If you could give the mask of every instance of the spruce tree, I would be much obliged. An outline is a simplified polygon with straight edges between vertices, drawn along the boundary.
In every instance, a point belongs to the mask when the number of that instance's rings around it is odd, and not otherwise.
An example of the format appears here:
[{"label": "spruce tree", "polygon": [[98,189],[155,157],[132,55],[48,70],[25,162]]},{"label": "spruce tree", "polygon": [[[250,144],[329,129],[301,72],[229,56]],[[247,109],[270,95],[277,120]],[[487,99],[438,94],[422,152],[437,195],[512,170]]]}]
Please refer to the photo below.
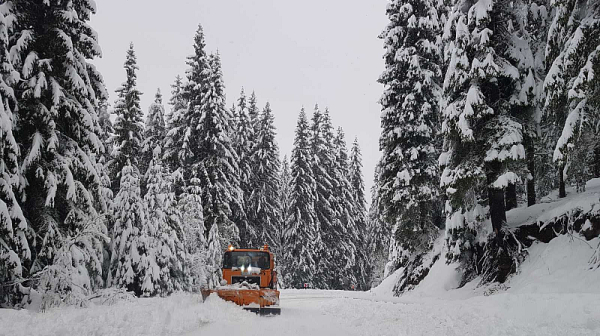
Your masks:
[{"label": "spruce tree", "polygon": [[[345,135],[342,128],[340,127],[333,142],[335,154],[335,159],[333,172],[334,186],[331,202],[336,217],[332,229],[331,236],[333,236],[332,244],[327,246],[328,249],[335,249],[340,255],[334,255],[335,260],[340,262],[338,268],[332,271],[342,276],[336,281],[334,276],[332,276],[333,281],[331,287],[335,289],[349,289],[358,287],[360,275],[357,272],[359,265],[360,252],[359,231],[356,221],[360,216],[356,211],[354,201],[354,196],[349,178],[350,173],[347,147],[345,139]],[[326,111],[325,116],[325,120],[329,119],[329,115]]]},{"label": "spruce tree", "polygon": [[267,243],[272,246],[276,245],[281,248],[280,242],[277,236],[280,223],[280,200],[278,195],[280,183],[279,178],[280,168],[279,149],[275,139],[274,117],[269,103],[267,103],[257,123],[257,133],[254,135],[256,140],[249,159],[252,174],[250,182],[251,194],[246,198],[248,222],[250,227],[254,228],[257,232],[258,240],[255,245],[260,245]]},{"label": "spruce tree", "polygon": [[[236,112],[236,129],[233,140],[233,144],[235,148],[238,160],[238,170],[240,187],[243,193],[243,200],[250,200],[254,191],[252,186],[253,174],[251,163],[251,157],[255,144],[255,133],[248,113],[246,97],[243,88],[238,101],[238,108]],[[241,246],[250,248],[255,247],[261,244],[260,240],[263,228],[262,223],[258,222],[252,222],[249,220],[241,218],[241,222],[236,223],[240,229],[240,240]],[[244,212],[247,213],[250,209],[245,202]]]},{"label": "spruce tree", "polygon": [[368,277],[369,263],[367,259],[369,254],[368,247],[367,214],[365,192],[365,187],[363,177],[362,153],[359,145],[358,138],[354,139],[350,154],[348,178],[351,188],[353,217],[356,224],[357,234],[357,242],[355,243],[357,250],[357,264],[355,272],[359,281],[360,288],[364,290],[368,289]]},{"label": "spruce tree", "polygon": [[[227,131],[228,117],[229,115],[225,107],[224,88],[219,54],[210,56],[208,66],[200,79],[205,79],[207,90],[198,105],[202,115],[201,122],[196,126],[199,152],[197,156],[200,160],[196,170],[203,183],[203,201],[204,219],[207,230],[211,230],[214,224],[218,226],[222,246],[226,246],[231,243],[238,244],[240,239],[238,225],[243,226],[246,216],[244,212],[243,199],[238,172],[238,159]],[[190,78],[190,83],[197,79]],[[192,101],[190,105],[196,105]]]},{"label": "spruce tree", "polygon": [[28,233],[31,229],[24,216],[18,201],[17,187],[16,182],[19,176],[18,145],[13,134],[15,120],[12,112],[16,105],[16,98],[13,91],[10,87],[15,84],[16,78],[10,77],[15,70],[12,66],[8,52],[9,40],[8,32],[13,30],[12,23],[7,19],[11,9],[6,3],[0,5],[0,64],[0,193],[0,306],[15,306],[20,304],[23,296],[27,294],[27,288],[24,282],[27,275],[26,267],[31,263],[32,255],[28,240]]},{"label": "spruce tree", "polygon": [[144,254],[146,259],[142,258],[141,272],[146,273],[143,281],[142,290],[145,296],[162,295],[167,295],[187,287],[187,279],[184,273],[187,260],[186,252],[183,243],[185,239],[181,213],[179,213],[173,188],[172,177],[162,163],[160,144],[154,148],[153,158],[145,177],[147,184],[147,192],[144,197],[144,201],[148,209],[147,218],[142,231],[145,236],[145,249]]},{"label": "spruce tree", "polygon": [[279,191],[280,209],[280,216],[278,221],[278,225],[271,238],[273,239],[273,247],[278,260],[276,267],[280,275],[278,279],[280,287],[284,287],[288,284],[284,281],[289,278],[286,275],[288,268],[287,266],[291,257],[288,248],[290,242],[286,240],[287,225],[290,221],[293,189],[292,178],[289,161],[286,154],[283,159],[281,166]]},{"label": "spruce tree", "polygon": [[[154,101],[150,106],[149,111],[146,117],[142,147],[142,157],[140,163],[140,173],[145,174],[153,158],[154,151],[159,145],[162,149],[163,142],[166,135],[165,114],[165,110],[162,101],[162,94],[158,88]],[[143,193],[145,191],[143,187],[142,189]]]},{"label": "spruce tree", "polygon": [[[110,212],[114,222],[111,238],[111,249],[110,272],[106,285],[113,287],[124,288],[140,296],[148,293],[150,287],[146,284],[147,276],[152,276],[154,269],[148,260],[150,251],[152,247],[151,237],[153,233],[151,228],[147,227],[147,208],[142,199],[140,188],[140,178],[138,169],[128,161],[121,172],[120,190],[116,195]],[[158,278],[157,271],[153,277]]]},{"label": "spruce tree", "polygon": [[187,184],[179,198],[178,207],[185,236],[185,249],[188,259],[187,264],[190,270],[186,273],[190,276],[189,284],[195,288],[200,287],[206,287],[207,283],[206,263],[207,251],[207,241],[205,237],[205,229],[202,204],[202,190],[200,178],[192,178]]},{"label": "spruce tree", "polygon": [[140,154],[143,147],[143,113],[140,107],[140,99],[141,93],[137,88],[137,72],[138,68],[133,43],[131,43],[126,56],[126,60],[124,66],[126,73],[126,81],[116,91],[118,95],[114,112],[117,116],[114,126],[115,135],[113,141],[114,147],[109,165],[111,169],[112,189],[115,194],[119,191],[120,173],[128,162],[139,169],[140,167]]},{"label": "spruce tree", "polygon": [[335,260],[327,254],[337,252],[328,250],[326,246],[330,246],[335,243],[336,231],[334,227],[337,225],[336,218],[332,196],[335,185],[334,177],[335,151],[333,145],[333,129],[329,116],[325,117],[316,104],[312,117],[310,137],[310,161],[312,173],[315,183],[315,197],[313,205],[316,217],[316,229],[319,234],[315,242],[315,252],[318,273],[315,280],[315,286],[325,289],[329,287],[336,276],[334,266],[329,264]]},{"label": "spruce tree", "polygon": [[474,274],[476,257],[473,253],[477,239],[491,231],[487,248],[484,280],[503,281],[513,264],[510,258],[504,231],[506,220],[504,191],[508,185],[519,181],[519,167],[525,158],[522,124],[511,118],[512,99],[518,87],[519,72],[516,66],[517,60],[511,57],[510,46],[515,44],[510,35],[514,25],[514,13],[507,2],[498,1],[473,3],[459,1],[455,6],[445,31],[445,37],[451,58],[444,82],[444,98],[447,104],[443,114],[442,131],[444,138],[444,149],[439,162],[444,168],[441,179],[441,184],[448,198],[446,206],[446,227],[449,250],[447,256],[448,262],[460,260],[467,278]]},{"label": "spruce tree", "polygon": [[[14,130],[15,141],[19,144],[21,156],[19,161],[23,215],[30,226],[31,240],[29,246],[36,246],[32,261],[23,267],[23,278],[38,274],[41,278],[37,289],[48,294],[44,301],[46,305],[80,302],[94,290],[102,286],[102,243],[106,237],[106,226],[95,205],[102,203],[103,196],[97,160],[103,146],[99,138],[101,132],[98,123],[98,103],[107,96],[101,76],[90,61],[101,54],[96,34],[89,24],[90,18],[95,11],[95,3],[89,0],[75,2],[39,1],[4,1],[1,5],[12,12],[10,19],[13,25],[9,33],[10,54],[2,54],[5,63],[8,58],[15,69],[4,67],[2,71],[11,71],[11,75],[7,77],[16,97],[19,114]],[[17,222],[17,235],[23,226]],[[17,253],[24,256],[24,245]],[[15,169],[8,161],[6,169]],[[12,216],[18,216],[17,208]]]},{"label": "spruce tree", "polygon": [[597,96],[600,91],[599,81],[594,74],[600,66],[600,23],[597,18],[598,9],[588,10],[589,2],[565,1],[556,1],[556,10],[548,34],[548,43],[546,51],[546,64],[549,69],[544,82],[544,91],[546,99],[544,109],[544,117],[554,124],[551,132],[554,145],[552,159],[559,168],[560,196],[566,197],[565,178],[571,175],[581,191],[585,187],[585,183],[592,175],[589,165],[596,165],[593,160],[595,148],[599,147],[600,139],[596,134],[599,119],[596,112],[600,105]]},{"label": "spruce tree", "polygon": [[378,193],[381,198],[378,202],[386,221],[395,225],[396,229],[393,234],[399,251],[395,252],[401,260],[399,266],[406,263],[414,253],[420,254],[427,250],[437,234],[435,219],[436,203],[440,202],[439,195],[439,173],[437,167],[437,159],[439,155],[436,138],[439,128],[440,110],[439,101],[442,66],[441,52],[437,41],[442,30],[437,3],[433,1],[395,0],[387,8],[387,13],[390,23],[380,37],[384,40],[386,52],[384,58],[387,67],[379,80],[385,87],[383,96],[380,102],[382,106],[380,148],[382,154]]},{"label": "spruce tree", "polygon": [[301,288],[304,283],[312,283],[317,270],[316,251],[320,244],[320,237],[314,205],[316,201],[315,189],[316,184],[312,168],[310,136],[309,126],[304,109],[302,108],[298,120],[291,160],[292,192],[289,219],[285,236],[289,258],[286,266],[285,277],[285,283],[294,288]]}]

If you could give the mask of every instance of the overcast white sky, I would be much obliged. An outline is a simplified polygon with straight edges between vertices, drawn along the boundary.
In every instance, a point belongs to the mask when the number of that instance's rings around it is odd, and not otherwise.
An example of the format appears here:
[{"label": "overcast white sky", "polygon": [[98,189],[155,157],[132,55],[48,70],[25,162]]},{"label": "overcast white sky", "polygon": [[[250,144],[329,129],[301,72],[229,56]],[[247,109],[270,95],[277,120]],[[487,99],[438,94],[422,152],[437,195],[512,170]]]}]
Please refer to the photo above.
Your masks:
[{"label": "overcast white sky", "polygon": [[199,23],[204,27],[208,52],[219,50],[222,59],[228,109],[236,99],[243,86],[248,95],[255,90],[261,107],[269,100],[275,115],[281,156],[291,154],[298,113],[303,106],[311,113],[316,102],[322,109],[329,107],[334,125],[344,127],[349,148],[356,135],[362,148],[365,180],[368,195],[372,183],[374,167],[380,155],[378,149],[380,107],[377,102],[383,89],[376,81],[383,69],[382,44],[377,37],[386,25],[385,8],[388,0],[220,0],[96,0],[98,10],[91,23],[98,34],[104,58],[94,61],[104,77],[112,104],[115,98],[115,90],[125,79],[123,65],[130,40],[134,43],[139,66],[138,85],[143,94],[142,107],[146,113],[158,87],[162,90],[166,103],[170,95],[170,86],[177,74],[184,76],[186,68],[185,58],[192,53],[193,36]]}]

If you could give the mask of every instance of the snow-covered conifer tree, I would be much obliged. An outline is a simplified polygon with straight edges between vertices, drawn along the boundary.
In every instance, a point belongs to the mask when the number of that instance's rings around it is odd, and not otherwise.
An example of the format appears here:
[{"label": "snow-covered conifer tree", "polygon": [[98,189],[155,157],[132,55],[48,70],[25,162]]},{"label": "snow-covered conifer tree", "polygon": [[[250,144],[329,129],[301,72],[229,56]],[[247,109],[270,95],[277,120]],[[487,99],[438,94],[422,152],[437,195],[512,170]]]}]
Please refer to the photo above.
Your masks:
[{"label": "snow-covered conifer tree", "polygon": [[221,244],[223,240],[220,236],[218,225],[214,224],[211,228],[208,237],[208,244],[206,260],[206,264],[207,270],[206,274],[207,278],[206,281],[209,288],[213,288],[220,285],[220,282],[222,278],[221,270],[222,264],[222,258],[224,246],[223,248]]},{"label": "snow-covered conifer tree", "polygon": [[187,278],[184,274],[187,258],[184,246],[184,230],[181,222],[182,218],[178,208],[173,188],[172,177],[162,164],[160,145],[156,145],[154,149],[153,158],[150,164],[145,178],[147,182],[147,192],[143,198],[148,210],[146,222],[142,231],[143,243],[145,252],[140,267],[140,272],[144,273],[142,289],[145,296],[162,295],[167,295],[177,290],[181,290],[187,287]]},{"label": "snow-covered conifer tree", "polygon": [[[360,215],[356,212],[354,198],[353,189],[349,179],[350,169],[347,147],[344,134],[343,129],[339,126],[337,134],[333,141],[335,156],[333,173],[334,185],[333,193],[331,197],[331,203],[336,217],[335,218],[331,234],[334,238],[331,245],[326,247],[330,250],[336,250],[334,257],[339,263],[338,268],[332,270],[337,273],[340,280],[334,280],[331,287],[337,289],[345,289],[358,288],[360,275],[358,272],[359,266],[359,258],[361,258],[359,229],[356,222]],[[326,111],[324,115],[324,121],[328,123],[329,115]]]},{"label": "snow-covered conifer tree", "polygon": [[439,129],[440,110],[439,103],[442,62],[440,47],[438,40],[441,34],[442,25],[436,1],[394,0],[387,6],[387,14],[390,22],[380,37],[384,40],[386,68],[378,81],[384,85],[384,93],[380,102],[382,106],[380,147],[382,154],[378,196],[382,197],[378,202],[386,221],[393,224],[396,228],[393,234],[398,250],[393,252],[398,257],[397,266],[404,266],[414,253],[424,253],[430,246],[437,233],[436,212],[439,208],[439,176],[437,161],[440,142],[435,140]]},{"label": "snow-covered conifer tree", "polygon": [[276,268],[280,275],[278,278],[279,283],[281,287],[285,287],[287,284],[285,283],[287,267],[289,260],[288,240],[286,240],[287,224],[291,215],[291,207],[293,187],[292,182],[292,177],[290,169],[289,161],[286,154],[283,159],[281,165],[279,192],[280,217],[278,221],[278,226],[271,238],[273,239],[273,248],[277,257],[277,261]]},{"label": "snow-covered conifer tree", "polygon": [[442,132],[444,136],[444,149],[439,161],[443,169],[441,184],[448,199],[446,203],[446,230],[449,249],[447,257],[449,261],[461,261],[466,271],[465,276],[472,276],[475,270],[474,248],[478,241],[485,240],[490,234],[485,267],[485,280],[503,280],[514,264],[508,255],[504,231],[506,221],[504,192],[508,184],[520,181],[519,168],[525,158],[523,142],[523,126],[511,116],[512,101],[520,78],[515,59],[511,57],[510,49],[514,44],[511,35],[514,25],[514,13],[507,2],[482,0],[474,2],[460,1],[456,2],[445,28],[444,37],[447,42],[447,53],[451,56],[444,82],[444,98],[447,105],[443,113]]},{"label": "snow-covered conifer tree", "polygon": [[[251,157],[253,149],[255,145],[255,133],[248,113],[246,96],[242,87],[236,113],[236,130],[234,134],[233,142],[238,158],[238,167],[240,187],[243,193],[243,199],[246,201],[251,197],[254,191],[252,185],[253,173],[251,163]],[[251,223],[247,218],[240,218],[241,222],[236,222],[240,230],[240,240],[241,246],[250,248],[255,247],[265,242],[260,242],[262,230],[262,223]],[[247,203],[245,202],[244,212],[246,213],[250,210]],[[257,226],[252,225],[257,224]]]},{"label": "snow-covered conifer tree", "polygon": [[19,164],[18,160],[19,148],[13,134],[15,119],[12,111],[16,105],[16,98],[11,87],[16,79],[8,52],[9,40],[9,32],[12,32],[12,24],[9,20],[11,4],[6,2],[0,5],[0,143],[0,294],[0,306],[14,306],[20,304],[22,297],[29,292],[23,281],[28,274],[24,267],[29,266],[32,258],[31,249],[27,238],[30,228],[25,218],[18,202],[18,194],[15,193],[19,174]]},{"label": "snow-covered conifer tree", "polygon": [[178,207],[185,236],[185,248],[188,259],[189,272],[187,272],[191,278],[189,282],[192,287],[205,287],[207,284],[206,262],[207,252],[207,241],[205,237],[205,230],[202,203],[202,191],[200,178],[192,178],[187,184],[179,198]]},{"label": "snow-covered conifer tree", "polygon": [[247,209],[246,211],[248,218],[249,226],[257,230],[258,237],[257,246],[267,243],[272,246],[279,245],[279,239],[277,235],[279,231],[280,221],[280,206],[279,191],[280,183],[279,178],[280,168],[279,149],[275,139],[275,134],[274,117],[269,103],[267,103],[257,123],[257,132],[255,135],[255,144],[252,150],[249,160],[252,173],[250,183],[251,193],[246,200]]},{"label": "snow-covered conifer tree", "polygon": [[229,114],[225,107],[224,86],[219,55],[210,55],[208,66],[203,73],[203,77],[206,81],[207,91],[202,97],[199,107],[202,114],[201,122],[196,126],[199,152],[197,156],[200,159],[197,170],[203,184],[203,205],[205,226],[209,230],[216,224],[219,229],[219,236],[221,240],[221,246],[226,246],[231,243],[235,244],[239,243],[239,230],[237,225],[242,225],[246,217],[244,210],[237,165],[238,159],[227,131],[228,118]]},{"label": "snow-covered conifer tree", "polygon": [[113,139],[114,147],[112,154],[112,158],[109,164],[111,170],[112,188],[114,193],[119,192],[120,173],[128,162],[139,169],[140,160],[143,143],[143,113],[140,107],[140,99],[141,93],[137,88],[137,73],[138,68],[133,43],[131,43],[126,56],[126,60],[124,66],[126,73],[126,81],[116,91],[118,95],[114,112],[117,116],[114,126],[115,135]]},{"label": "snow-covered conifer tree", "polygon": [[319,234],[315,242],[315,262],[317,262],[317,269],[319,273],[316,277],[314,286],[321,288],[329,288],[330,283],[336,275],[335,267],[328,264],[335,261],[327,253],[331,252],[326,247],[335,243],[335,231],[334,227],[336,218],[332,196],[335,185],[334,175],[335,151],[333,145],[334,136],[331,121],[327,115],[327,119],[316,104],[311,121],[310,144],[310,162],[315,184],[314,204],[313,205],[316,217],[316,229]]},{"label": "snow-covered conifer tree", "polygon": [[566,196],[565,179],[570,170],[578,185],[585,185],[586,176],[592,177],[587,168],[594,159],[588,160],[588,157],[594,157],[594,151],[600,142],[597,131],[600,120],[597,111],[600,105],[597,97],[600,92],[599,80],[595,74],[600,67],[600,25],[598,5],[588,1],[564,1],[553,1],[556,8],[548,33],[548,43],[546,53],[546,64],[549,69],[544,82],[545,101],[544,116],[555,126],[552,133],[554,141],[553,160],[559,168],[560,197]]},{"label": "snow-covered conifer tree", "polygon": [[138,168],[127,162],[121,173],[120,190],[116,195],[110,211],[114,224],[111,236],[111,249],[110,272],[107,285],[126,289],[135,292],[138,296],[148,293],[150,285],[145,287],[146,275],[150,276],[154,275],[155,279],[159,278],[156,264],[150,264],[148,254],[152,248],[151,236],[156,231],[156,227],[152,228],[147,228],[147,208],[142,199],[140,188],[140,178]]},{"label": "snow-covered conifer tree", "polygon": [[285,239],[289,257],[285,269],[285,283],[294,288],[301,288],[304,283],[312,283],[317,270],[316,251],[320,244],[320,237],[314,205],[316,200],[315,190],[316,186],[312,168],[310,136],[309,126],[304,109],[302,109],[298,120],[291,160],[292,191],[289,221],[286,225],[287,229]]},{"label": "snow-covered conifer tree", "polygon": [[[30,247],[35,246],[32,263],[23,268],[25,277],[40,275],[39,290],[54,291],[57,295],[48,299],[49,304],[80,301],[102,285],[102,243],[106,236],[106,225],[95,207],[103,198],[97,160],[103,146],[99,138],[101,132],[98,123],[98,103],[107,96],[101,76],[90,61],[101,53],[96,34],[89,24],[90,18],[95,11],[95,3],[90,0],[60,2],[54,1],[2,1],[3,9],[11,8],[9,35],[10,53],[2,55],[6,62],[7,56],[14,68],[4,67],[2,71],[11,71],[7,79],[14,90],[19,112],[14,134],[21,155],[19,161],[23,214],[31,228]],[[11,216],[18,216],[18,210],[14,207]],[[17,224],[15,234],[19,234],[21,224]],[[8,170],[15,168],[6,161]],[[6,148],[5,154],[9,155],[10,149]],[[9,135],[3,132],[3,140]],[[63,277],[56,277],[60,273]]]},{"label": "snow-covered conifer tree", "polygon": [[[157,146],[162,146],[166,134],[165,115],[165,110],[162,101],[162,95],[159,88],[154,99],[154,101],[150,106],[145,125],[142,149],[142,158],[140,162],[140,173],[145,174],[148,169],[150,162],[153,158],[154,152]],[[142,188],[142,192],[144,192],[144,188]]]},{"label": "snow-covered conifer tree", "polygon": [[353,211],[353,216],[357,230],[358,240],[355,244],[357,249],[357,266],[355,271],[359,282],[360,288],[364,290],[368,289],[368,273],[369,267],[368,256],[369,254],[367,240],[368,236],[367,225],[367,214],[365,192],[365,188],[363,174],[362,153],[359,145],[358,138],[354,139],[350,154],[348,178],[351,188]]}]

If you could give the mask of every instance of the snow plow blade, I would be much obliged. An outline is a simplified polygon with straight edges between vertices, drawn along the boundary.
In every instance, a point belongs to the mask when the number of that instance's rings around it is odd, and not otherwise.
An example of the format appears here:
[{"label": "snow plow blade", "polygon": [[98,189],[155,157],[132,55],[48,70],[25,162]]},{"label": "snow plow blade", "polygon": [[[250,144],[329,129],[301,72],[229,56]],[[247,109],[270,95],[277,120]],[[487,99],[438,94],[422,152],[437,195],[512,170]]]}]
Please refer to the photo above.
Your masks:
[{"label": "snow plow blade", "polygon": [[272,289],[238,289],[220,288],[215,290],[201,290],[202,296],[204,301],[211,293],[215,293],[223,300],[232,302],[242,307],[246,310],[260,314],[261,316],[274,315],[280,315],[281,311],[279,307],[279,291]]},{"label": "snow plow blade", "polygon": [[257,308],[248,307],[244,307],[243,309],[260,315],[261,316],[280,315],[282,310],[278,307],[266,307],[262,308],[256,307]]}]

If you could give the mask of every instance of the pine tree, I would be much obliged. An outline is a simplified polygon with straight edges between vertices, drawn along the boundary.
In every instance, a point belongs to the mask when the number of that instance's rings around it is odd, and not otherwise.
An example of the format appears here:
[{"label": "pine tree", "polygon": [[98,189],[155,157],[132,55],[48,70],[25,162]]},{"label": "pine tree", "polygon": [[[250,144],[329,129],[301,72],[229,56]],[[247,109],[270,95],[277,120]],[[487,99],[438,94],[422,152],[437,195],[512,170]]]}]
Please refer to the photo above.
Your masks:
[{"label": "pine tree", "polygon": [[304,283],[312,283],[317,270],[316,253],[320,238],[314,205],[316,201],[315,189],[316,183],[313,176],[311,155],[310,132],[306,115],[303,108],[299,116],[291,159],[292,193],[289,220],[285,237],[289,258],[286,266],[285,277],[285,283],[294,288],[301,288]]},{"label": "pine tree", "polygon": [[207,277],[206,281],[209,288],[213,288],[220,285],[220,282],[222,278],[221,270],[222,262],[223,248],[221,244],[223,240],[220,236],[218,225],[213,225],[210,230],[208,237],[208,245],[206,261],[207,263]]},{"label": "pine tree", "polygon": [[385,55],[386,69],[378,81],[386,87],[380,102],[382,106],[380,148],[382,152],[379,196],[383,198],[378,202],[382,207],[381,212],[385,217],[386,222],[394,223],[396,229],[393,234],[399,251],[394,252],[401,259],[399,267],[406,264],[412,254],[420,254],[428,250],[437,233],[436,222],[436,205],[439,201],[439,175],[437,167],[437,159],[439,155],[437,136],[440,113],[439,101],[442,66],[441,52],[437,40],[441,34],[441,26],[437,3],[433,1],[395,0],[388,6],[387,12],[390,22],[381,37],[384,41],[386,51]]},{"label": "pine tree", "polygon": [[[32,261],[23,267],[22,277],[40,276],[38,289],[48,293],[44,302],[48,305],[80,302],[93,291],[102,285],[102,242],[106,237],[106,225],[94,205],[102,203],[103,196],[97,160],[103,146],[99,138],[101,132],[98,123],[98,103],[107,96],[101,76],[89,61],[100,54],[96,34],[89,24],[90,17],[96,11],[92,0],[82,0],[77,2],[23,1],[2,2],[3,9],[11,9],[12,28],[9,32],[10,54],[2,54],[5,63],[9,58],[14,68],[6,67],[1,71],[11,71],[7,84],[12,86],[17,102],[19,114],[14,130],[15,141],[19,144],[21,156],[19,161],[23,214],[31,228],[30,246],[36,246]],[[17,224],[17,235],[24,224]],[[15,168],[6,161],[8,170]],[[18,253],[24,256],[24,245]]]},{"label": "pine tree", "polygon": [[600,138],[596,134],[599,119],[596,112],[599,105],[597,96],[600,91],[599,81],[594,74],[600,66],[600,22],[597,18],[598,9],[588,10],[588,2],[566,1],[554,1],[556,9],[548,34],[548,43],[546,51],[546,63],[549,69],[544,82],[545,101],[544,116],[553,126],[550,131],[554,146],[552,159],[559,168],[560,197],[566,197],[565,180],[570,172],[580,189],[585,188],[585,181],[593,175],[588,168],[594,159],[594,151],[599,145]]},{"label": "pine tree", "polygon": [[[238,173],[237,156],[227,132],[228,113],[225,107],[224,90],[221,68],[220,58],[218,54],[209,56],[209,64],[202,76],[206,81],[207,92],[203,95],[199,107],[202,114],[201,122],[196,126],[199,152],[197,156],[200,160],[197,169],[203,184],[203,205],[205,226],[210,231],[215,224],[219,229],[219,236],[221,240],[221,246],[226,246],[231,243],[237,244],[240,238],[238,225],[242,226],[246,217],[244,210],[243,202]],[[190,77],[190,82],[196,79]]]},{"label": "pine tree", "polygon": [[[243,199],[247,200],[251,198],[254,191],[252,185],[253,173],[251,165],[251,156],[255,146],[254,142],[255,134],[250,117],[248,113],[246,97],[243,88],[238,101],[238,108],[236,112],[236,127],[235,136],[233,142],[238,158],[238,167],[240,187],[243,193]],[[263,228],[262,223],[258,222],[252,222],[242,217],[237,224],[240,229],[240,240],[241,246],[248,247],[255,247],[261,244],[260,240]],[[244,212],[247,214],[250,209],[247,203]]]},{"label": "pine tree", "polygon": [[[169,129],[165,142],[165,152],[164,157],[170,168],[180,176],[182,181],[188,181],[199,174],[199,163],[202,159],[202,138],[199,130],[202,122],[207,123],[203,118],[201,102],[209,88],[207,73],[209,70],[208,57],[204,49],[205,45],[203,28],[199,25],[194,38],[194,54],[188,57],[187,64],[189,68],[187,72],[187,83],[181,83],[181,79],[177,76],[173,89],[173,96],[171,100],[172,110],[172,115],[169,119]],[[181,193],[183,182],[177,182],[177,194]]]},{"label": "pine tree", "polygon": [[202,203],[202,194],[201,181],[197,178],[192,178],[186,186],[179,198],[178,207],[185,236],[185,250],[189,259],[187,263],[189,267],[190,285],[194,287],[206,287],[207,283],[206,263],[207,253],[207,241],[205,237],[205,230]]},{"label": "pine tree", "polygon": [[19,176],[19,164],[18,159],[19,149],[13,133],[13,129],[15,121],[12,111],[16,104],[16,98],[11,87],[16,79],[11,76],[15,70],[13,69],[8,52],[9,38],[8,32],[12,30],[12,25],[8,18],[11,8],[5,3],[0,5],[0,58],[0,186],[0,306],[15,306],[19,304],[22,298],[27,292],[24,282],[27,271],[23,268],[30,264],[32,255],[27,236],[31,229],[26,220],[21,209],[16,191],[16,182]]},{"label": "pine tree", "polygon": [[359,281],[359,287],[364,290],[368,289],[368,279],[369,267],[368,256],[369,254],[368,247],[367,214],[365,192],[365,187],[363,177],[362,153],[359,145],[358,138],[355,138],[351,151],[348,178],[351,188],[353,215],[356,225],[358,239],[356,243],[357,253],[357,265],[355,272]]},{"label": "pine tree", "polygon": [[[158,146],[162,147],[163,142],[166,135],[165,114],[165,110],[162,101],[162,95],[159,88],[156,94],[154,103],[150,105],[149,111],[146,120],[142,148],[142,156],[140,164],[140,173],[145,174],[153,158],[154,151]],[[144,188],[142,188],[142,192],[145,192]]]},{"label": "pine tree", "polygon": [[272,236],[273,242],[272,242],[275,255],[279,258],[276,267],[280,275],[278,279],[280,287],[284,287],[288,284],[284,281],[289,278],[286,275],[288,268],[287,266],[291,258],[288,247],[290,242],[286,240],[287,225],[290,221],[293,189],[291,172],[288,157],[284,156],[281,167],[279,182],[280,217],[278,221],[278,225]]},{"label": "pine tree", "polygon": [[125,82],[116,91],[118,95],[118,99],[115,103],[115,113],[117,117],[114,127],[115,135],[113,140],[114,146],[112,156],[112,160],[108,163],[111,168],[112,189],[115,194],[119,191],[120,173],[128,162],[139,169],[140,165],[140,154],[143,147],[143,132],[144,128],[142,118],[143,114],[140,105],[140,99],[141,93],[137,88],[137,76],[136,71],[139,70],[133,44],[132,42],[127,52],[126,60],[124,66],[127,78]]},{"label": "pine tree", "polygon": [[334,259],[327,254],[335,252],[327,249],[327,246],[332,246],[336,242],[335,237],[336,235],[334,226],[336,218],[334,211],[334,204],[331,204],[333,191],[335,187],[334,175],[335,151],[333,145],[333,128],[328,116],[326,118],[316,105],[315,107],[311,123],[310,142],[310,162],[315,184],[315,197],[313,206],[315,211],[316,219],[316,229],[318,233],[315,242],[315,253],[318,273],[315,280],[315,286],[322,288],[328,288],[337,276],[335,268],[330,264]]},{"label": "pine tree", "polygon": [[154,157],[150,163],[145,179],[147,183],[147,192],[143,198],[148,210],[147,220],[142,231],[145,245],[140,271],[145,273],[142,286],[142,290],[145,296],[162,295],[167,295],[187,287],[186,278],[184,271],[187,260],[186,252],[183,244],[184,238],[184,231],[173,188],[172,177],[162,164],[160,144],[154,148]]},{"label": "pine tree", "polygon": [[258,237],[257,245],[267,243],[272,246],[276,245],[280,248],[280,242],[277,236],[278,228],[280,221],[279,186],[280,186],[279,175],[280,170],[279,149],[275,139],[275,134],[274,117],[269,103],[267,103],[260,118],[257,122],[257,132],[255,135],[256,142],[253,148],[249,159],[252,174],[250,182],[251,194],[246,198],[247,202],[247,212],[249,226],[253,228],[257,231]]},{"label": "pine tree", "polygon": [[192,131],[188,126],[186,117],[188,114],[188,102],[185,97],[184,86],[181,76],[177,76],[174,84],[171,85],[172,89],[172,95],[169,103],[171,107],[170,113],[165,118],[166,132],[164,142],[164,150],[163,159],[165,163],[173,173],[176,178],[174,180],[176,195],[183,193],[184,181],[184,167],[181,163],[180,158],[189,155],[189,151],[183,150],[181,146],[185,141],[185,134]]},{"label": "pine tree", "polygon": [[147,209],[140,192],[140,178],[138,169],[128,161],[121,173],[120,190],[116,195],[110,212],[115,224],[111,236],[111,249],[110,272],[107,282],[109,287],[120,287],[135,292],[138,297],[149,292],[149,286],[145,286],[146,276],[154,276],[158,279],[158,271],[154,273],[154,265],[150,264],[148,252],[152,248],[150,235],[154,232],[146,225],[147,215]]},{"label": "pine tree", "polygon": [[[334,256],[340,263],[339,268],[333,270],[341,276],[338,284],[334,279],[332,288],[339,289],[347,289],[356,288],[359,283],[359,274],[356,272],[359,267],[360,250],[360,242],[359,231],[356,221],[360,216],[356,211],[354,201],[354,196],[349,178],[350,174],[347,147],[345,139],[345,135],[341,126],[334,140],[335,159],[333,172],[334,188],[331,197],[334,212],[336,217],[332,228],[333,244],[326,247],[335,250],[340,254]],[[325,113],[325,120],[329,119],[328,113]]]},{"label": "pine tree", "polygon": [[440,164],[445,167],[440,180],[448,198],[446,205],[446,227],[449,249],[447,257],[449,261],[461,260],[467,277],[474,275],[475,270],[473,250],[477,239],[492,230],[486,253],[485,280],[503,281],[512,264],[504,237],[504,228],[506,220],[504,192],[508,184],[520,181],[518,174],[520,164],[525,158],[522,124],[511,118],[512,99],[518,86],[519,72],[515,65],[517,61],[511,57],[510,48],[515,43],[511,38],[514,16],[507,2],[498,1],[486,2],[479,1],[474,3],[457,2],[445,30],[445,37],[451,59],[444,83],[444,98],[447,104],[443,114],[442,132],[444,136],[444,151],[440,157]]},{"label": "pine tree", "polygon": [[373,188],[371,190],[371,203],[368,214],[367,223],[366,248],[368,259],[367,263],[369,267],[367,271],[368,275],[368,282],[367,287],[370,288],[377,286],[385,278],[397,269],[396,265],[390,265],[387,263],[389,254],[388,250],[392,247],[395,241],[391,234],[391,229],[384,220],[381,211],[382,207],[377,203],[382,199],[379,195],[379,177],[381,168],[378,164],[375,168]]}]

